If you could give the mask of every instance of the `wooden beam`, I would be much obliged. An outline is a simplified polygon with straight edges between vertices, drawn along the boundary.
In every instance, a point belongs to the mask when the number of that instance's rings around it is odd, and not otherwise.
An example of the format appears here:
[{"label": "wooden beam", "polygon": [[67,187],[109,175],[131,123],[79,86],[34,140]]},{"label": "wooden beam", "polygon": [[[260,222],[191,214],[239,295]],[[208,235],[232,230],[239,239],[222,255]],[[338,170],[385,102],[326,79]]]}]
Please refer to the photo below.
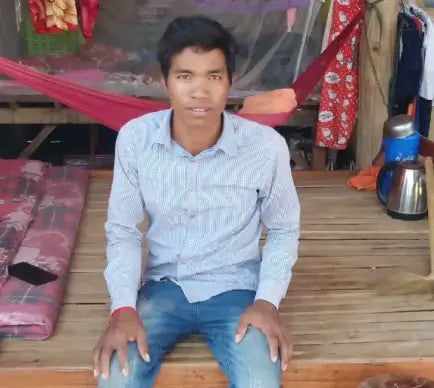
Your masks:
[{"label": "wooden beam", "polygon": [[[286,373],[282,377],[282,387],[289,388],[355,388],[366,379],[379,374],[409,374],[434,379],[434,361],[430,360],[410,361],[412,360],[395,362],[386,360],[382,362],[347,362],[293,362]],[[5,388],[18,388],[29,387],[29,380],[32,388],[82,388],[96,387],[96,381],[93,377],[89,362],[89,368],[85,370],[81,369],[58,370],[42,368],[0,370],[0,387]],[[212,364],[199,363],[193,364],[179,362],[175,364],[164,363],[156,382],[156,388],[195,388],[199,387],[222,388],[227,387],[227,380],[219,369],[216,363]]]},{"label": "wooden beam", "polygon": [[55,107],[49,107],[45,108],[41,107],[35,108],[20,108],[14,109],[4,108],[0,108],[0,124],[86,124],[95,123],[95,121],[86,116],[81,114],[74,110],[69,108],[62,108],[58,109]]},{"label": "wooden beam", "polygon": [[[360,82],[358,125],[356,130],[357,136],[356,167],[361,169],[370,164],[379,151],[382,139],[383,124],[388,117],[388,110],[384,102],[388,103],[390,81],[393,69],[397,30],[397,24],[399,9],[399,1],[384,1],[377,4],[382,17],[382,34],[375,10],[367,11],[365,18],[365,24],[361,42],[360,63]],[[370,54],[378,77],[378,83],[371,63]],[[383,93],[385,101],[380,90],[379,85]]]},{"label": "wooden beam", "polygon": [[[44,107],[22,108],[11,109],[7,108],[0,108],[0,124],[61,124],[65,123],[76,124],[91,124],[96,122],[87,116],[67,107],[62,108],[58,108],[54,107]],[[316,109],[298,109],[288,122],[287,125],[296,126],[314,126],[316,123],[318,113]]]},{"label": "wooden beam", "polygon": [[48,136],[54,131],[57,126],[57,125],[53,124],[49,124],[44,127],[32,141],[21,153],[18,158],[19,159],[26,159],[30,157],[37,149]]}]

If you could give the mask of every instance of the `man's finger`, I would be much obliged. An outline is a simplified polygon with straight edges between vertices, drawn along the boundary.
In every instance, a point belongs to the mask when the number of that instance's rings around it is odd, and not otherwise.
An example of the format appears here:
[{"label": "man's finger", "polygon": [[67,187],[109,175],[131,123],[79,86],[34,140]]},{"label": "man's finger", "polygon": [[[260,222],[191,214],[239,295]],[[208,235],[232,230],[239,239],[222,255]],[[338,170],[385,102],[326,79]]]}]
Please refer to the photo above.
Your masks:
[{"label": "man's finger", "polygon": [[127,347],[127,343],[124,344],[120,346],[119,346],[117,350],[117,354],[118,362],[120,370],[124,376],[128,376],[128,366]]},{"label": "man's finger", "polygon": [[109,378],[110,372],[110,365],[111,357],[114,351],[113,347],[109,347],[105,346],[102,350],[100,358],[100,363],[102,378],[106,380],[110,379]]},{"label": "man's finger", "polygon": [[242,315],[240,319],[239,323],[236,330],[235,341],[237,344],[241,342],[244,338],[248,328],[249,324],[249,322],[245,315]]},{"label": "man's finger", "polygon": [[138,331],[137,336],[137,344],[139,352],[142,358],[145,362],[150,362],[150,357],[148,347],[146,332],[142,326]]},{"label": "man's finger", "polygon": [[285,337],[283,333],[282,332],[279,338],[279,342],[281,361],[281,365],[282,371],[286,371],[288,366],[288,363],[291,357],[292,350],[289,342]]},{"label": "man's finger", "polygon": [[100,366],[100,357],[101,349],[99,343],[95,348],[93,352],[93,370],[94,376],[96,379],[99,375],[101,371]]},{"label": "man's finger", "polygon": [[267,340],[269,344],[270,353],[270,357],[273,363],[277,362],[279,346],[278,336],[277,338],[273,332],[273,334],[265,333]]}]

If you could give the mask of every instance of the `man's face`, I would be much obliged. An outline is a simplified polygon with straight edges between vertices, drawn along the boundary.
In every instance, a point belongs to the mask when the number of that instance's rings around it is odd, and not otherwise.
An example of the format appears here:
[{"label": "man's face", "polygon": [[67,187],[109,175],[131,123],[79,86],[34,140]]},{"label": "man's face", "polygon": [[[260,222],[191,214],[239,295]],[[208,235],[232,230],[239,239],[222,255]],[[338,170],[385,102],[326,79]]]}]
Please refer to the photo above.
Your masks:
[{"label": "man's face", "polygon": [[231,84],[228,75],[224,53],[219,49],[215,49],[207,51],[194,47],[187,47],[181,52],[173,57],[166,84],[167,91],[176,116],[183,124],[194,127],[205,127],[210,125],[215,126],[220,120],[221,114],[225,107],[227,100]]}]

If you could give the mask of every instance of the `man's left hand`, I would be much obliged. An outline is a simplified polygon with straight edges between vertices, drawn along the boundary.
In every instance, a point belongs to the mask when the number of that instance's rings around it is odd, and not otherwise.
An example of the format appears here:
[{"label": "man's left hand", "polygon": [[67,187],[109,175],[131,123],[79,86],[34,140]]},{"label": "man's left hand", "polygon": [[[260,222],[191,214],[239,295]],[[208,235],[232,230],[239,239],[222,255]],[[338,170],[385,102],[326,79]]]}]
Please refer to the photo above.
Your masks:
[{"label": "man's left hand", "polygon": [[282,371],[286,371],[288,362],[292,352],[291,345],[286,332],[279,318],[277,308],[269,302],[262,300],[257,300],[254,304],[245,311],[241,317],[237,328],[235,341],[239,343],[242,341],[247,331],[249,324],[261,330],[266,337],[269,344],[271,361],[277,362],[278,353],[280,348],[281,367]]}]

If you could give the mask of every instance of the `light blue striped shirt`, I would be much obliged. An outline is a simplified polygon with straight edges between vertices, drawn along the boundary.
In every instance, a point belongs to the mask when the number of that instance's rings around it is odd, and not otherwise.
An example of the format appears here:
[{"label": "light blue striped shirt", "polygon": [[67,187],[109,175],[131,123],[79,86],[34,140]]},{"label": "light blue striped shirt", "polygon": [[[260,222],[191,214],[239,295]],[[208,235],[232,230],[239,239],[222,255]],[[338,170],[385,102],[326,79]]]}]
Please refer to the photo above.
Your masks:
[{"label": "light blue striped shirt", "polygon": [[[116,141],[114,174],[109,203],[106,226],[108,263],[104,273],[112,303],[112,311],[123,306],[136,306],[137,292],[142,280],[171,279],[179,284],[190,303],[203,301],[228,290],[244,289],[256,291],[256,298],[271,302],[277,307],[287,291],[298,250],[300,207],[290,168],[289,151],[285,140],[274,129],[224,112],[222,134],[215,145],[193,157],[172,139],[170,125],[172,110],[167,110],[145,115],[128,122],[121,130]],[[149,216],[149,226],[146,235],[149,257],[143,278],[141,273],[142,251],[142,234],[137,226],[144,220],[145,214]],[[261,255],[259,246],[262,224],[267,228],[266,241]]]}]

